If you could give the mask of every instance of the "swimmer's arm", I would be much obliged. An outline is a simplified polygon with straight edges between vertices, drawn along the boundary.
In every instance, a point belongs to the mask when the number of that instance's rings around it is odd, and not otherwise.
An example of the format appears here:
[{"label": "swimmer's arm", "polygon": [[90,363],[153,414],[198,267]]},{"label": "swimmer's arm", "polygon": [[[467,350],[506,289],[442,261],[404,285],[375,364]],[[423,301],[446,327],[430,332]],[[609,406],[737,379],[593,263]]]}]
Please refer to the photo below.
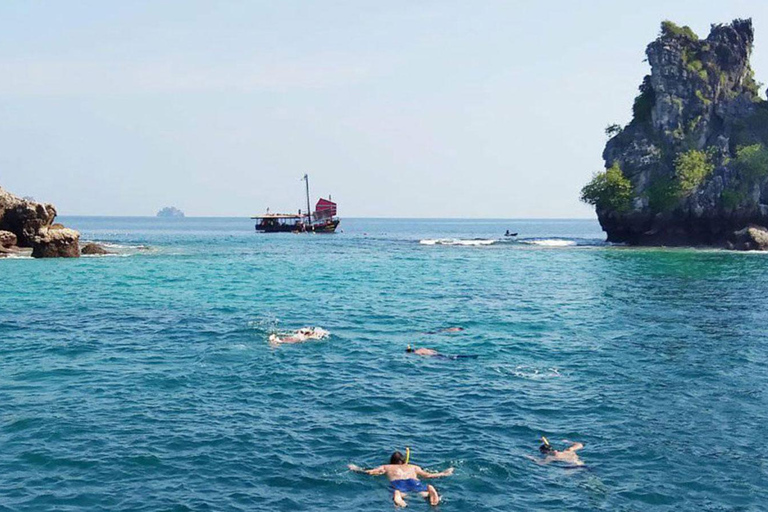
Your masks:
[{"label": "swimmer's arm", "polygon": [[455,468],[451,467],[441,472],[437,472],[433,473],[432,472],[428,472],[419,467],[416,467],[415,470],[417,476],[428,479],[431,478],[437,478],[450,476],[454,473],[454,469]]},{"label": "swimmer's arm", "polygon": [[348,467],[349,470],[355,472],[367,474],[373,476],[377,476],[382,475],[386,473],[386,469],[382,466],[377,467],[369,470],[366,470],[354,464],[349,464]]},{"label": "swimmer's arm", "polygon": [[578,450],[580,450],[584,448],[583,444],[578,442],[574,442],[571,446],[566,449],[565,451],[569,451],[574,452]]}]

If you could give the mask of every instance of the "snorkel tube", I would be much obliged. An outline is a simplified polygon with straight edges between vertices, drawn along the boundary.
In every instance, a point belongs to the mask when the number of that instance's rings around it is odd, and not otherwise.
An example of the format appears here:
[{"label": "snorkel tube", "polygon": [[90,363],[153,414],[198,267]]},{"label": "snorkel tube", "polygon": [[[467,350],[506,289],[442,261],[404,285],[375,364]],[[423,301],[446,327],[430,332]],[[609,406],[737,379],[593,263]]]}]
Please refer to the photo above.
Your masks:
[{"label": "snorkel tube", "polygon": [[406,465],[409,464],[410,454],[410,448],[406,446],[405,463]]},{"label": "snorkel tube", "polygon": [[548,453],[552,451],[554,451],[550,443],[546,437],[545,436],[541,436],[541,440],[543,443],[539,448],[540,452],[544,453]]}]

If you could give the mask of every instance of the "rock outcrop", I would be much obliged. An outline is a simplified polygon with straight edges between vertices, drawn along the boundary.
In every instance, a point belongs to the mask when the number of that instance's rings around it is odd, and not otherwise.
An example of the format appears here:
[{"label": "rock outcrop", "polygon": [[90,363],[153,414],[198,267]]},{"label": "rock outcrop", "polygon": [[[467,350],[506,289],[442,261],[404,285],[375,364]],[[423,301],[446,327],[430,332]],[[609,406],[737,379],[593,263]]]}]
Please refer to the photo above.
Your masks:
[{"label": "rock outcrop", "polygon": [[[20,198],[0,188],[0,247],[4,248],[6,253],[14,250],[14,246],[33,248],[32,255],[36,257],[74,257],[79,256],[79,232],[69,229],[57,229],[52,226],[57,213],[55,207],[51,205]],[[10,244],[11,237],[6,232],[14,236],[16,240]]]},{"label": "rock outcrop", "polygon": [[18,253],[19,250],[17,246],[17,237],[14,233],[7,231],[0,231],[0,257],[4,257]]},{"label": "rock outcrop", "polygon": [[607,171],[599,173],[582,191],[582,199],[596,207],[597,215],[609,241],[641,245],[707,245],[726,246],[734,237],[734,233],[751,224],[768,226],[768,102],[760,99],[749,61],[755,35],[751,20],[736,20],[726,25],[713,25],[707,39],[699,39],[690,28],[664,21],[659,38],[648,45],[646,53],[652,72],[644,78],[634,103],[632,121],[625,127],[614,125],[606,130],[610,137],[603,154]]},{"label": "rock outcrop", "polygon": [[52,223],[57,213],[53,205],[34,202],[17,197],[0,188],[0,230],[12,231],[18,238],[18,245],[22,247],[31,247],[34,238],[41,229],[49,227]]},{"label": "rock outcrop", "polygon": [[763,251],[768,250],[768,229],[761,226],[751,225],[743,229],[733,233],[732,239],[728,242],[727,247],[731,249],[742,250],[758,250]]},{"label": "rock outcrop", "polygon": [[0,231],[0,247],[5,248],[9,248],[17,245],[18,241],[17,236],[13,233],[9,231]]},{"label": "rock outcrop", "polygon": [[68,228],[58,229],[46,228],[40,231],[33,241],[32,246],[32,256],[36,258],[52,258],[63,257],[68,258],[80,256],[79,238],[80,236],[79,232]]},{"label": "rock outcrop", "polygon": [[102,255],[111,254],[105,248],[98,244],[91,242],[85,244],[81,249],[81,255]]}]

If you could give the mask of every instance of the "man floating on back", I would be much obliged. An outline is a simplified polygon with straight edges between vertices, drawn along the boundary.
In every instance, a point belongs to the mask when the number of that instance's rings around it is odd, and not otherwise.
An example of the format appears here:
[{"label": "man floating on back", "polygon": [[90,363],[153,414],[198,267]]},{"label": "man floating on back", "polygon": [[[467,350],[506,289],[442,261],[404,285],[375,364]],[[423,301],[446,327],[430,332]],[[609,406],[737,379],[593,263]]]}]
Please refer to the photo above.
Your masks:
[{"label": "man floating on back", "polygon": [[420,467],[409,463],[409,449],[405,456],[399,451],[394,452],[390,458],[390,463],[372,469],[366,470],[353,464],[348,465],[349,470],[374,476],[386,475],[390,482],[390,488],[393,493],[393,501],[397,507],[406,507],[405,496],[409,493],[415,492],[427,499],[432,506],[436,506],[440,501],[440,497],[434,486],[426,484],[419,480],[419,477],[427,479],[451,476],[455,469],[451,467],[444,471],[435,473],[425,471]]}]

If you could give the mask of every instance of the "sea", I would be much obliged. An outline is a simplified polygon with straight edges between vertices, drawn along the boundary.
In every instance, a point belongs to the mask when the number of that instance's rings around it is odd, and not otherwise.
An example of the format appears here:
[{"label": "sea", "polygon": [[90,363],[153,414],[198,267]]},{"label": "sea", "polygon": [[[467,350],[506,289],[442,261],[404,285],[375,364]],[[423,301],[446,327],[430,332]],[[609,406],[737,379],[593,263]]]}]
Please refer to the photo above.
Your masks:
[{"label": "sea", "polygon": [[[348,463],[370,468],[387,462],[392,451],[410,449],[410,461],[432,472],[454,467],[454,476],[432,480],[443,498],[438,511],[755,511],[768,509],[768,254],[682,248],[633,248],[608,244],[595,220],[344,219],[335,235],[258,234],[249,218],[156,218],[66,217],[59,220],[112,251],[112,255],[50,260],[0,259],[0,511],[392,511],[387,479],[349,472]],[[542,463],[538,448],[543,435],[559,450],[579,441],[584,468]],[[269,334],[315,325],[331,332],[327,339],[292,345],[270,346]],[[407,345],[434,349],[445,355],[475,355],[474,359],[427,358],[406,353]],[[418,495],[410,495],[409,510],[431,509]]]}]

